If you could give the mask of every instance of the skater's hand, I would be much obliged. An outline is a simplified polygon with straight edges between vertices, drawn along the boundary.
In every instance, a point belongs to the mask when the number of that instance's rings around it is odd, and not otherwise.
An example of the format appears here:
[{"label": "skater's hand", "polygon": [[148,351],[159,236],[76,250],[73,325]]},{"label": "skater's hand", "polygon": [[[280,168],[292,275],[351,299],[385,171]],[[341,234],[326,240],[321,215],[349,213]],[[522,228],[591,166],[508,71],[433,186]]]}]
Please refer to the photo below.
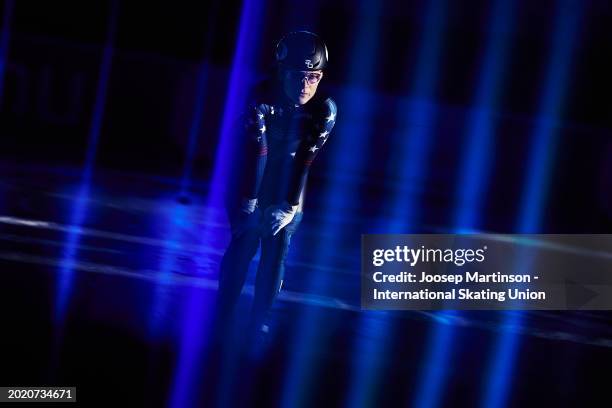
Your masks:
[{"label": "skater's hand", "polygon": [[257,204],[257,198],[253,199],[251,199],[243,198],[241,202],[240,209],[240,211],[247,214],[251,214],[255,211]]},{"label": "skater's hand", "polygon": [[276,235],[278,232],[292,221],[298,209],[298,205],[292,206],[286,202],[284,202],[280,205],[271,206],[266,209],[265,216],[265,222],[272,234],[272,235]]}]

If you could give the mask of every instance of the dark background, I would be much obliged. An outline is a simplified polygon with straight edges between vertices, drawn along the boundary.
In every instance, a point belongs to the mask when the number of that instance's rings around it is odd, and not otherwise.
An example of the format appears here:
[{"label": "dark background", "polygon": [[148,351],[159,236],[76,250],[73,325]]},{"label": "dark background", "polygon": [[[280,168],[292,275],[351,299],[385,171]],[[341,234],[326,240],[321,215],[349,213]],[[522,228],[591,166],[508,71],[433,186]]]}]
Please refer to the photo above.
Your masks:
[{"label": "dark background", "polygon": [[[183,168],[200,64],[206,64],[208,72],[198,143],[195,149],[195,179],[210,178],[226,96],[228,75],[235,49],[241,2],[227,1],[172,4],[120,2],[111,71],[96,164],[98,169],[116,169],[179,176]],[[46,2],[38,4],[16,4],[12,23],[0,124],[3,146],[0,153],[6,161],[83,165],[103,47],[107,37],[111,6],[105,2]],[[332,95],[350,87],[364,87],[375,102],[365,117],[352,117],[341,109],[340,119],[358,128],[363,122],[375,123],[376,131],[366,131],[370,153],[355,175],[369,199],[385,200],[398,183],[408,183],[378,164],[403,136],[397,132],[398,117],[385,115],[397,106],[400,97],[416,97],[411,81],[415,68],[415,58],[426,2],[383,2],[377,10],[380,28],[370,39],[376,42],[377,54],[362,63],[372,65],[373,77],[351,74],[352,42],[360,23],[359,7],[352,2],[312,2],[302,5],[279,1],[263,2],[265,19],[260,23],[261,37],[252,43],[261,57],[252,63],[259,76],[269,71],[274,43],[289,29],[306,28],[318,32],[327,41],[331,60],[323,85]],[[611,143],[610,138],[610,3],[603,1],[581,1],[584,15],[578,28],[579,37],[558,122],[559,143],[554,152],[550,207],[543,224],[547,232],[605,232],[610,230]],[[515,201],[528,170],[524,166],[539,115],[538,108],[550,47],[556,3],[551,1],[519,1],[498,102],[494,107],[497,143],[484,224],[487,229],[511,231]],[[491,1],[450,2],[444,34],[442,55],[433,97],[440,114],[430,137],[435,139],[422,200],[440,207],[428,222],[443,226],[445,214],[450,211],[455,171],[477,80],[481,77],[478,68],[487,33]],[[327,173],[342,172],[329,163],[335,159],[324,156],[313,170],[313,184]],[[338,134],[338,138],[350,138],[351,134]]]},{"label": "dark background", "polygon": [[[611,326],[609,312],[525,312],[513,327],[513,313],[465,312],[454,321],[450,315],[425,313],[368,314],[359,309],[359,237],[368,232],[455,233],[456,191],[472,113],[485,108],[491,115],[495,142],[486,153],[491,157],[477,229],[494,232],[516,233],[524,186],[534,172],[529,160],[539,124],[546,123],[557,141],[543,150],[541,160],[551,159],[541,215],[536,228],[539,233],[612,233],[612,29],[612,3],[605,1],[518,1],[496,100],[491,106],[477,106],[475,92],[482,77],[482,60],[491,31],[492,1],[270,1],[253,2],[263,12],[248,47],[253,82],[271,73],[274,44],[285,32],[305,28],[319,33],[329,46],[330,64],[320,88],[338,101],[338,123],[311,171],[303,225],[292,244],[286,290],[298,300],[277,302],[275,314],[282,327],[271,358],[254,375],[252,405],[273,406],[293,371],[287,368],[296,354],[316,363],[303,399],[305,406],[351,406],[347,400],[361,391],[354,380],[361,361],[371,355],[370,406],[388,406],[417,396],[431,362],[429,351],[446,326],[455,331],[445,346],[451,356],[441,364],[447,382],[433,392],[444,406],[473,406],[482,401],[485,386],[495,374],[489,363],[498,358],[500,339],[518,337],[522,346],[509,350],[515,368],[504,380],[510,406],[608,406]],[[8,330],[1,337],[0,379],[5,385],[77,384],[83,401],[117,405],[116,394],[101,394],[101,388],[114,389],[134,406],[162,406],[175,394],[173,386],[181,355],[183,304],[203,277],[215,282],[228,225],[206,225],[203,206],[214,173],[243,8],[248,2],[227,0],[194,2],[0,2],[5,39],[0,107],[1,243],[0,319]],[[558,112],[541,112],[544,85],[558,61],[551,64],[558,7],[570,3],[580,11],[568,76],[556,86],[563,88]],[[440,52],[432,88],[427,93],[415,79],[428,22],[424,16],[431,2],[447,3]],[[437,110],[433,123],[420,137],[431,142],[422,172],[413,179],[401,171],[409,165],[408,136],[424,125],[403,108],[413,101],[423,101]],[[110,73],[94,161],[87,162],[104,51],[111,49]],[[61,273],[77,271],[65,322],[53,321]],[[389,209],[398,197],[421,210],[417,220],[403,224]],[[187,187],[193,206],[184,206],[176,200],[191,153],[194,167]],[[161,297],[167,301],[157,333],[148,326]],[[192,386],[206,405],[206,383],[196,370]],[[311,317],[308,336],[316,346],[294,349],[302,343],[304,315]],[[84,170],[92,166],[91,189],[79,195]],[[202,234],[212,231],[216,242],[202,245]],[[25,219],[49,222],[45,226],[17,223]],[[200,77],[204,82],[201,105],[197,104]],[[188,143],[197,118],[195,147]],[[108,30],[115,18],[116,31]]]}]

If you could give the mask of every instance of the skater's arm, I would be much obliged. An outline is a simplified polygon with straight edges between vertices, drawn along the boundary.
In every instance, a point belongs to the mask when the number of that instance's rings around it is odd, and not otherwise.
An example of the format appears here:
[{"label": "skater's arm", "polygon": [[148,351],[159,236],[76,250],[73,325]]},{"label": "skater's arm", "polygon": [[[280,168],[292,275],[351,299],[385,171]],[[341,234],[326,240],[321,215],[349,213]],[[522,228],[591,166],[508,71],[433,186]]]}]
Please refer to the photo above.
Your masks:
[{"label": "skater's arm", "polygon": [[310,167],[313,161],[329,137],[336,120],[336,116],[337,110],[336,105],[332,99],[328,98],[323,103],[320,111],[314,125],[313,133],[303,139],[296,153],[294,160],[294,165],[292,177],[286,202],[293,206],[298,205],[300,194],[306,182]]},{"label": "skater's arm", "polygon": [[247,178],[242,194],[243,201],[247,200],[252,202],[256,199],[264,172],[267,158],[268,150],[266,131],[266,118],[270,110],[270,106],[263,104],[252,104],[248,109],[244,117],[244,126],[246,133],[245,142],[248,156],[246,162],[250,164],[245,170]]}]

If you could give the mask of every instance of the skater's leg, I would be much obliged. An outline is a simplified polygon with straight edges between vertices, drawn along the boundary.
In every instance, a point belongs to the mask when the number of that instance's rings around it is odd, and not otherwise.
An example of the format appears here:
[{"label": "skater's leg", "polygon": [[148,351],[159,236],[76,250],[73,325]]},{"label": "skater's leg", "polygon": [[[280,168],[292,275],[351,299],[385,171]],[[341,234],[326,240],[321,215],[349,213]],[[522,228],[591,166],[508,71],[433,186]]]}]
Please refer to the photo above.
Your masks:
[{"label": "skater's leg", "polygon": [[217,311],[222,315],[226,315],[230,313],[239,298],[248,270],[249,265],[259,246],[259,236],[257,231],[245,231],[238,237],[233,238],[223,257],[220,269],[218,294],[217,299]]},{"label": "skater's leg", "polygon": [[[233,220],[232,231],[233,229],[232,239],[223,257],[220,268],[219,283],[216,306],[215,328],[223,327],[223,323],[230,321],[235,307],[238,302],[242,288],[248,272],[249,265],[259,246],[260,236],[259,223],[261,214],[258,212],[248,216],[248,219]],[[239,228],[236,228],[236,222],[240,222],[247,223]]]},{"label": "skater's leg", "polygon": [[251,333],[260,329],[274,300],[281,289],[285,266],[285,260],[288,250],[291,238],[301,220],[302,214],[298,213],[293,221],[274,236],[268,236],[262,240],[262,254],[256,278],[255,293],[249,324]]},{"label": "skater's leg", "polygon": [[234,225],[232,225],[233,232],[231,241],[221,261],[219,279],[219,286],[217,295],[216,310],[212,324],[212,335],[205,354],[206,364],[205,383],[210,387],[211,393],[208,397],[215,396],[218,387],[224,383],[234,368],[236,363],[234,353],[236,345],[237,322],[234,318],[236,306],[239,300],[241,291],[247,275],[250,262],[258,249],[260,240],[259,233],[259,228],[248,228],[237,232]]}]

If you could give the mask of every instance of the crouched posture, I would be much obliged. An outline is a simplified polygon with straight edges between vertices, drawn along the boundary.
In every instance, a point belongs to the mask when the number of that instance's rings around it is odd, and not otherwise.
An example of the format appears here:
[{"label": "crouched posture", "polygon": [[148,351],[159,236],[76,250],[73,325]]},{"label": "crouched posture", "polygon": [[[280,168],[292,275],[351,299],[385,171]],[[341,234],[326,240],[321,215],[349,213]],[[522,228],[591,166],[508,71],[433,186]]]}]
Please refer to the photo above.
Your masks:
[{"label": "crouched posture", "polygon": [[301,31],[288,34],[277,45],[276,56],[278,67],[278,77],[258,90],[252,103],[243,116],[239,142],[244,157],[233,166],[236,173],[230,186],[227,207],[233,236],[221,263],[217,309],[220,320],[228,320],[238,299],[248,271],[248,266],[261,244],[262,251],[256,277],[255,292],[250,323],[252,330],[260,330],[265,317],[282,285],[284,274],[284,262],[292,236],[302,219],[306,182],[310,166],[327,141],[336,119],[336,106],[332,99],[317,93],[317,87],[323,76],[323,69],[327,61],[327,48],[315,34]]}]

